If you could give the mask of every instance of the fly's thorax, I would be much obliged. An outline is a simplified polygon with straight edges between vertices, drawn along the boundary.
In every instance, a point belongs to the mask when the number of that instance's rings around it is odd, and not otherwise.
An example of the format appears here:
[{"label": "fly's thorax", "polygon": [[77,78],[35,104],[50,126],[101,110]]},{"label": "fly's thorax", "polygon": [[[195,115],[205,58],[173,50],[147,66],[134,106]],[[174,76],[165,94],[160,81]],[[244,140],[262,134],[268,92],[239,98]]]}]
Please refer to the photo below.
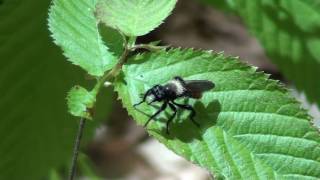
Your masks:
[{"label": "fly's thorax", "polygon": [[176,79],[174,79],[170,81],[169,82],[166,86],[167,88],[168,89],[173,92],[174,92],[174,94],[178,97],[179,97],[184,95],[186,91],[186,88],[184,82],[180,81]]}]

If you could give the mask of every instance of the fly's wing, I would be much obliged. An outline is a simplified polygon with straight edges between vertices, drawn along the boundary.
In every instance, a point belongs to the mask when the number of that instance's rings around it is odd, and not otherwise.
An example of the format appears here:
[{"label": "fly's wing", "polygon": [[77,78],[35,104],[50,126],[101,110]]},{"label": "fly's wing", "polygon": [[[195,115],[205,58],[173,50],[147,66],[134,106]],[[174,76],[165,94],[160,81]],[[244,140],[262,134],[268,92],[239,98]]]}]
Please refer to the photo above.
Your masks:
[{"label": "fly's wing", "polygon": [[207,80],[186,80],[185,83],[188,94],[189,97],[198,99],[202,97],[202,93],[209,90],[213,89],[215,86],[216,85],[212,82]]}]

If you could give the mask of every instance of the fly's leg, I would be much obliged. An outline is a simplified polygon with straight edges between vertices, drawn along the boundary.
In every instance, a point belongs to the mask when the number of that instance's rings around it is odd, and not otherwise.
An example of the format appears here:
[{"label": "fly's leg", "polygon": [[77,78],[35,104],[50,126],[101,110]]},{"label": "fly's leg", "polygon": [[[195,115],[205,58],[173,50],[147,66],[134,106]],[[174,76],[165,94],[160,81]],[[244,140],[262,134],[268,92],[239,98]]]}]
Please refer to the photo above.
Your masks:
[{"label": "fly's leg", "polygon": [[176,115],[177,111],[176,107],[172,104],[170,103],[168,103],[170,108],[171,108],[174,113],[173,113],[166,123],[166,133],[169,134],[169,128],[171,123]]},{"label": "fly's leg", "polygon": [[151,116],[144,125],[145,128],[151,120],[157,116],[163,111],[166,109],[168,102],[164,102],[158,111]]},{"label": "fly's leg", "polygon": [[146,101],[146,98],[150,95],[151,91],[151,89],[149,89],[143,96],[142,102],[141,100],[140,102],[133,105],[133,106],[136,110],[136,106],[137,106],[141,104]]},{"label": "fly's leg", "polygon": [[200,124],[194,120],[194,118],[196,114],[196,112],[192,106],[187,104],[186,105],[184,104],[179,104],[173,101],[172,102],[172,103],[182,109],[189,110],[191,112],[190,116],[189,116],[192,122],[198,127],[200,127]]}]

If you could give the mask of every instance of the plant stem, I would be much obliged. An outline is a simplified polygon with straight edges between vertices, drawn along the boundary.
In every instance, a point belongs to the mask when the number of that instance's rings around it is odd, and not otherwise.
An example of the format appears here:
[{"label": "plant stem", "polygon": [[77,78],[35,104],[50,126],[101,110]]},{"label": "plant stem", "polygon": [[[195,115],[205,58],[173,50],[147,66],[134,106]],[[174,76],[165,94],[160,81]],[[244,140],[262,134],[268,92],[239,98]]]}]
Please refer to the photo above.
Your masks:
[{"label": "plant stem", "polygon": [[76,137],[73,151],[73,155],[72,159],[71,166],[69,174],[69,180],[73,180],[76,173],[76,167],[77,161],[80,145],[81,140],[85,124],[86,119],[82,118],[81,118],[79,123],[79,127],[77,132],[77,136]]},{"label": "plant stem", "polygon": [[[119,59],[118,63],[115,66],[110,72],[106,74],[101,78],[100,78],[95,86],[92,91],[95,93],[95,97],[98,94],[105,81],[106,81],[117,76],[120,71],[122,67],[126,62],[128,56],[130,52],[130,47],[134,46],[134,44],[136,39],[137,38],[133,37],[129,39],[130,43],[126,42],[124,46],[124,51]],[[77,134],[75,141],[71,166],[68,180],[73,180],[76,173],[76,167],[80,144],[85,124],[86,119],[82,118],[81,117],[79,124],[79,126]]]},{"label": "plant stem", "polygon": [[[124,50],[118,62],[112,70],[101,78],[101,79],[98,80],[98,82],[94,88],[94,90],[98,93],[101,87],[103,86],[104,82],[110,80],[112,78],[116,77],[121,70],[123,65],[126,63],[127,59],[128,56],[131,51],[130,47],[127,41],[124,46]],[[130,40],[131,41],[129,42],[134,44],[135,40],[134,38]]]},{"label": "plant stem", "polygon": [[131,48],[134,46],[135,46],[136,41],[137,37],[133,36],[131,37],[129,37],[126,45],[126,48],[130,49]]}]

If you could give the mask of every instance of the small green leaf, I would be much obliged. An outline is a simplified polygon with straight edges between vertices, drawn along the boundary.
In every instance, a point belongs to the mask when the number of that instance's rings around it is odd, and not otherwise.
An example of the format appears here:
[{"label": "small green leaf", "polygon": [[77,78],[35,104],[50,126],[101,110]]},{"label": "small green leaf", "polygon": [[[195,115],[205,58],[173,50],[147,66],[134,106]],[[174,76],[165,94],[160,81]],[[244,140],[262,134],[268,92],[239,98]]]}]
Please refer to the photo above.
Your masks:
[{"label": "small green leaf", "polygon": [[140,101],[140,94],[145,92],[155,84],[164,84],[177,75],[190,80],[206,79],[213,82],[217,85],[213,90],[206,92],[200,100],[187,99],[178,101],[193,105],[197,111],[196,120],[202,126],[198,129],[188,118],[188,113],[182,110],[170,127],[170,136],[165,133],[166,121],[173,112],[169,109],[163,113],[148,125],[148,132],[178,154],[210,170],[214,175],[228,179],[320,179],[320,138],[319,133],[311,124],[311,120],[308,114],[283,86],[276,81],[268,79],[268,75],[261,72],[256,72],[256,68],[247,65],[232,57],[225,57],[221,54],[201,51],[173,49],[168,51],[160,51],[156,53],[149,53],[138,55],[128,60],[129,64],[124,66],[123,73],[117,80],[115,86],[118,93],[129,113],[140,124],[144,124],[148,118],[144,113],[151,115],[158,109],[144,104],[138,106],[139,111],[135,110],[132,105]]},{"label": "small green leaf", "polygon": [[98,26],[94,15],[96,0],[54,0],[49,12],[49,28],[56,44],[62,48],[66,57],[73,63],[80,66],[90,74],[94,76],[102,76],[106,71],[111,69],[116,62],[116,59],[104,44],[98,30]]},{"label": "small green leaf", "polygon": [[67,99],[69,112],[73,115],[79,117],[81,117],[92,120],[92,116],[90,111],[93,107],[96,100],[96,98],[95,93],[89,92],[84,88],[80,86],[75,86],[69,91]]},{"label": "small green leaf", "polygon": [[97,6],[97,18],[99,19],[108,26],[118,29],[122,32],[128,36],[141,36],[146,34],[151,31],[155,28],[159,26],[163,21],[171,12],[176,4],[177,0],[121,0],[99,0]]}]

